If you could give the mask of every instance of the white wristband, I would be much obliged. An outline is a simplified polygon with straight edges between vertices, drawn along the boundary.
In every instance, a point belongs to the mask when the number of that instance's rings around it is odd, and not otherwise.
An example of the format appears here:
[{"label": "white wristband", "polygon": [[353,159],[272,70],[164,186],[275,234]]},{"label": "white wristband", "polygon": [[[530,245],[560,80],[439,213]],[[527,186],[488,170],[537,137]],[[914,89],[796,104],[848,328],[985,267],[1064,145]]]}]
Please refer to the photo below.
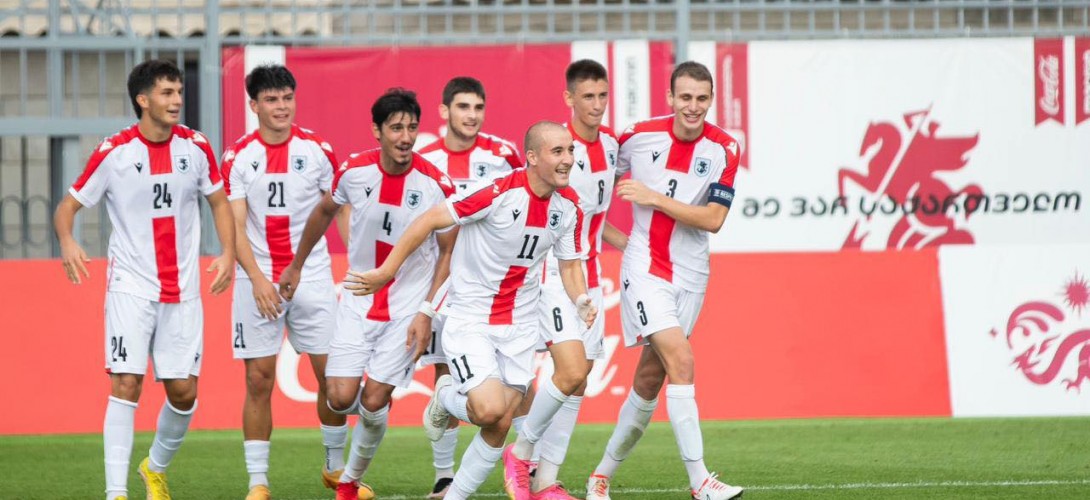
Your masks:
[{"label": "white wristband", "polygon": [[434,309],[429,301],[426,300],[421,303],[420,308],[418,312],[424,314],[430,318],[434,318],[436,313],[435,309]]}]

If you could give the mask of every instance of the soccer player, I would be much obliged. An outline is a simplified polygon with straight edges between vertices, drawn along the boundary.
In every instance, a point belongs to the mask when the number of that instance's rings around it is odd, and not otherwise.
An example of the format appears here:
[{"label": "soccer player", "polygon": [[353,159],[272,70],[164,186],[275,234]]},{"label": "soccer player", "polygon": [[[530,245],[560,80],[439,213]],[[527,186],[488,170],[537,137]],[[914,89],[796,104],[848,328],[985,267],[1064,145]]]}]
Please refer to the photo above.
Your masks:
[{"label": "soccer player", "polygon": [[633,383],[603,457],[587,484],[587,499],[609,499],[609,481],[619,464],[628,456],[648,425],[663,383],[669,378],[666,393],[668,414],[688,477],[694,500],[721,500],[740,497],[744,489],[722,483],[706,469],[703,460],[703,444],[694,389],[694,356],[689,339],[704,298],[709,272],[708,232],[719,232],[734,198],[734,181],[740,154],[738,142],[721,129],[705,121],[706,112],[713,103],[713,82],[708,69],[697,62],[684,62],[672,72],[668,100],[675,114],[638,123],[622,134],[617,173],[631,172],[632,178],[618,182],[617,195],[633,204],[634,224],[622,262],[621,314],[626,347],[643,345]]},{"label": "soccer player", "polygon": [[451,415],[482,428],[467,449],[445,499],[460,500],[475,492],[500,458],[513,413],[532,379],[532,359],[539,339],[537,309],[542,262],[550,247],[556,253],[564,286],[582,321],[589,327],[598,314],[586,290],[581,260],[585,257],[586,243],[581,240],[583,219],[576,194],[567,186],[573,161],[571,136],[561,124],[541,121],[528,129],[525,141],[527,166],[475,191],[454,198],[425,214],[408,228],[384,264],[378,268],[349,278],[345,288],[356,293],[374,293],[393,277],[407,257],[433,231],[457,225],[462,226],[452,260],[451,286],[441,312],[447,314],[445,352],[458,379],[456,387],[450,375],[441,376],[425,414],[425,429],[432,436],[443,434]]},{"label": "soccer player", "polygon": [[[535,396],[512,451],[515,462],[505,462],[505,473],[520,474],[531,467],[526,461],[541,455],[529,492],[523,490],[520,495],[536,499],[573,499],[557,480],[559,466],[563,463],[586,387],[586,378],[593,366],[593,360],[604,358],[604,314],[588,329],[583,327],[560,279],[556,258],[551,255],[546,259],[539,310],[540,328],[554,362],[555,372]],[[590,222],[582,227],[589,243],[586,265],[587,288],[596,308],[601,311],[604,306],[597,258],[606,226],[611,229],[605,235],[610,243],[620,249],[624,248],[626,236],[604,221],[612,196],[618,147],[617,139],[609,128],[601,125],[608,104],[609,82],[605,68],[593,60],[579,60],[569,65],[566,74],[565,103],[574,111],[568,129],[574,142],[574,164],[570,176],[570,187],[577,192],[581,209]],[[526,484],[529,478],[512,477],[514,484]]]},{"label": "soccer player", "polygon": [[[420,150],[421,155],[451,177],[459,193],[463,193],[483,182],[487,183],[523,165],[516,148],[511,142],[480,132],[485,118],[485,90],[480,81],[470,77],[454,77],[444,87],[439,113],[447,124],[446,135]],[[427,498],[442,498],[453,479],[455,454],[458,436],[456,419],[451,419],[451,427],[436,441],[432,442],[435,483]],[[436,382],[443,375],[450,373],[441,340],[445,316],[439,315],[433,319],[433,339],[420,361],[423,366],[434,365]],[[449,285],[448,280],[436,295],[433,309],[438,307]]]},{"label": "soccer player", "polygon": [[291,302],[283,303],[274,283],[278,282],[283,269],[291,262],[309,214],[331,187],[336,160],[330,145],[310,131],[294,125],[296,81],[287,67],[269,64],[254,69],[245,79],[250,108],[258,117],[259,129],[240,138],[224,155],[223,170],[226,191],[234,213],[236,250],[240,269],[236,273],[232,312],[234,358],[245,361],[247,392],[243,407],[244,451],[247,471],[250,475],[248,500],[269,500],[268,473],[272,425],[271,396],[275,380],[276,356],[280,349],[284,328],[288,327],[288,339],[296,351],[307,353],[319,387],[317,409],[326,455],[322,478],[327,487],[335,488],[343,468],[348,429],[345,416],[332,412],[325,403],[325,370],[329,341],[335,326],[336,295],[331,272],[331,260],[323,237],[304,264],[305,277]]},{"label": "soccer player", "polygon": [[152,447],[138,469],[150,499],[170,498],[165,471],[182,444],[197,403],[197,385],[203,345],[203,320],[199,279],[200,223],[199,196],[204,195],[210,204],[222,251],[206,272],[215,272],[210,291],[218,295],[229,287],[234,268],[234,223],[211,146],[204,135],[179,124],[182,105],[183,73],[170,61],[150,60],[135,66],[127,79],[128,92],[139,122],[103,141],[92,154],[85,169],[58,206],[54,218],[65,273],[75,285],[90,277],[85,265],[88,256],[71,234],[76,213],[83,207],[91,207],[105,198],[113,231],[110,238],[105,313],[105,366],[111,382],[103,433],[107,499],[126,498],[129,461],[133,444],[134,418],[150,354],[156,380],[162,380],[167,397],[160,411]]},{"label": "soccer player", "polygon": [[[337,499],[355,500],[358,493],[372,494],[359,484],[385,434],[391,397],[395,387],[408,387],[412,380],[414,364],[431,339],[431,317],[418,311],[432,296],[449,273],[450,258],[456,232],[439,233],[409,255],[401,257],[410,261],[393,280],[372,296],[360,297],[342,294],[326,369],[328,402],[332,410],[343,414],[358,411],[360,417],[353,433],[351,454],[337,485]],[[306,279],[305,261],[342,205],[351,205],[349,256],[350,269],[362,270],[381,266],[408,225],[455,192],[449,178],[412,150],[419,126],[420,107],[413,92],[393,88],[377,99],[372,107],[372,132],[381,147],[351,156],[336,172],[331,193],[324,196],[307,220],[296,256],[280,276],[280,293],[289,301],[300,292],[300,273]],[[363,374],[368,375],[361,394],[359,388]]]}]

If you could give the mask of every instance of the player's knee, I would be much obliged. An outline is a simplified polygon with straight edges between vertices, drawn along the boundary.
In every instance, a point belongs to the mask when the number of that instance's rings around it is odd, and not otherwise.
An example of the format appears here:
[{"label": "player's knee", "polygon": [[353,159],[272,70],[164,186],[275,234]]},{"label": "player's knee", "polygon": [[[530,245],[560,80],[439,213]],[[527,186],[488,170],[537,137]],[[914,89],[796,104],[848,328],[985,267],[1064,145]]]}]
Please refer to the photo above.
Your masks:
[{"label": "player's knee", "polygon": [[560,391],[566,395],[572,395],[581,385],[585,384],[586,378],[586,373],[582,366],[570,366],[556,371],[552,377],[553,383]]},{"label": "player's knee", "polygon": [[250,397],[265,398],[271,397],[272,390],[275,382],[275,377],[274,373],[267,373],[263,371],[255,370],[251,370],[247,372],[247,392]]},{"label": "player's knee", "polygon": [[[494,427],[502,423],[508,413],[503,405],[494,401],[478,402],[475,404],[471,401],[468,407],[473,423],[481,427]],[[507,418],[509,424],[509,418]]]},{"label": "player's knee", "polygon": [[651,372],[645,371],[643,372],[637,372],[636,376],[634,380],[633,388],[640,397],[646,400],[651,400],[655,399],[661,390],[664,383],[664,379],[663,374],[656,372]]},{"label": "player's knee", "polygon": [[365,390],[361,397],[361,404],[367,411],[374,412],[379,411],[390,403],[391,395],[388,391],[375,391],[370,393]]},{"label": "player's knee", "polygon": [[357,393],[356,391],[339,390],[338,388],[331,386],[326,389],[326,398],[328,407],[336,413],[341,414],[350,413],[356,403]]},{"label": "player's knee", "polygon": [[197,390],[195,384],[189,384],[187,387],[177,388],[168,392],[167,398],[171,405],[178,410],[183,411],[187,411],[193,408],[197,398]]},{"label": "player's knee", "polygon": [[133,374],[119,374],[113,376],[111,395],[118,398],[134,402],[138,401],[142,390],[142,380],[140,376]]},{"label": "player's knee", "polygon": [[691,351],[679,353],[671,357],[667,363],[667,374],[672,384],[692,384],[694,376],[695,368],[694,358]]}]

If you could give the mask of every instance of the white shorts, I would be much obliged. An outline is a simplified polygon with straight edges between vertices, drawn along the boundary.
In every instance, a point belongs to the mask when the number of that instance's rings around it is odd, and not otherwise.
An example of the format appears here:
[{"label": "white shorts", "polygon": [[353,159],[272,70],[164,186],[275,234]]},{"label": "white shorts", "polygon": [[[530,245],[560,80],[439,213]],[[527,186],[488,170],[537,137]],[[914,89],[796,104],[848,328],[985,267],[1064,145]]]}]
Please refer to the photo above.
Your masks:
[{"label": "white shorts", "polygon": [[105,304],[105,348],[106,368],[108,373],[145,375],[150,353],[156,380],[181,379],[199,375],[203,348],[203,312],[200,298],[177,303],[162,303],[119,292],[107,292]]},{"label": "white shorts", "polygon": [[621,277],[621,314],[625,345],[629,347],[647,344],[647,338],[655,333],[674,327],[680,327],[688,339],[691,335],[700,311],[705,294],[685,290],[648,273],[634,273],[622,268]]},{"label": "white shorts", "polygon": [[343,298],[338,307],[337,322],[335,332],[329,344],[329,353],[326,370],[326,377],[361,377],[365,374],[375,381],[403,388],[410,386],[414,370],[413,353],[406,349],[407,331],[416,314],[387,321],[375,321],[366,318],[366,310],[349,297]]},{"label": "white shorts", "polygon": [[[443,348],[442,339],[446,316],[441,314],[436,314],[432,322],[432,340],[419,361],[420,366],[429,366],[448,362]],[[434,310],[439,310],[448,291],[451,281],[449,277],[447,278],[436,292],[435,298],[432,302]]]},{"label": "white shorts", "polygon": [[451,373],[458,391],[465,394],[489,378],[498,378],[505,384],[523,392],[534,378],[533,365],[535,347],[540,339],[537,323],[510,325],[490,325],[479,320],[469,320],[447,317],[445,327],[445,348]]},{"label": "white shorts", "polygon": [[541,296],[538,302],[541,338],[545,348],[555,343],[573,340],[579,340],[583,342],[587,360],[604,359],[604,349],[603,345],[605,320],[604,302],[601,287],[591,289],[587,292],[598,311],[595,321],[589,329],[578,315],[576,307],[561,284],[554,284],[551,280],[541,285]]},{"label": "white shorts", "polygon": [[301,282],[291,301],[282,301],[283,312],[272,322],[260,314],[252,292],[253,286],[251,279],[237,279],[234,286],[232,310],[233,340],[233,355],[235,359],[251,359],[275,355],[280,351],[285,325],[288,330],[288,339],[296,353],[319,354],[328,354],[329,343],[335,329],[337,298],[331,275],[325,279]]}]

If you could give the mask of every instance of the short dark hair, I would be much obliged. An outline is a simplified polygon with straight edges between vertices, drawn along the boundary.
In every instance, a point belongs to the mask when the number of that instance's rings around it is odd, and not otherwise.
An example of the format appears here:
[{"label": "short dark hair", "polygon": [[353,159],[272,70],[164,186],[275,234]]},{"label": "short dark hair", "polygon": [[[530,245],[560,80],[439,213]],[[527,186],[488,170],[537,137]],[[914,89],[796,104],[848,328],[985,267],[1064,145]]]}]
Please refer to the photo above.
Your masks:
[{"label": "short dark hair", "polygon": [[410,115],[419,120],[421,113],[421,109],[416,97],[415,92],[401,88],[390,88],[372,104],[371,112],[373,123],[380,127],[393,115],[397,113],[405,113]]},{"label": "short dark hair", "polygon": [[135,66],[130,73],[127,82],[127,86],[131,102],[137,118],[142,118],[142,110],[137,101],[136,97],[140,94],[147,92],[153,88],[159,79],[165,79],[172,82],[183,82],[183,73],[173,62],[162,60],[149,60]]},{"label": "short dark hair", "polygon": [[256,100],[262,91],[277,90],[288,88],[294,91],[296,88],[296,81],[293,75],[285,66],[276,64],[264,64],[253,69],[245,78],[245,85],[247,93],[252,100]]},{"label": "short dark hair", "polygon": [[689,77],[699,82],[705,81],[711,84],[714,92],[714,82],[711,74],[707,67],[700,63],[693,61],[686,61],[676,66],[671,76],[670,83],[670,93],[674,92],[675,83],[677,79],[683,76]]},{"label": "short dark hair", "polygon": [[442,104],[449,107],[455,96],[460,93],[472,93],[478,95],[482,100],[486,100],[483,84],[478,80],[474,78],[465,76],[460,76],[451,79],[444,87],[442,95]]},{"label": "short dark hair", "polygon": [[566,71],[566,85],[569,90],[573,89],[579,82],[587,80],[608,80],[607,70],[604,66],[596,61],[588,59],[581,59],[570,64]]}]

